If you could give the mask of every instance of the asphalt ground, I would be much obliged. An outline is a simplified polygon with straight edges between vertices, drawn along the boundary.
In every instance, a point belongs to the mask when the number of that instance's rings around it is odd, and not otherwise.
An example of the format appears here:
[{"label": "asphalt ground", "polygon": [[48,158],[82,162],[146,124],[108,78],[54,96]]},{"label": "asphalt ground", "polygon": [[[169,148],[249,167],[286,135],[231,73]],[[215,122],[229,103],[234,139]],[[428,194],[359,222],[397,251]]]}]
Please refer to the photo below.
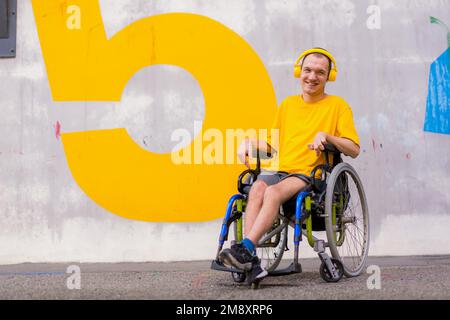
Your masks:
[{"label": "asphalt ground", "polygon": [[[263,279],[258,290],[252,290],[246,283],[234,283],[230,273],[210,270],[211,261],[127,263],[94,263],[24,264],[0,266],[0,300],[20,299],[57,300],[61,299],[114,300],[142,299],[161,300],[291,300],[315,300],[330,299],[334,300],[363,299],[399,300],[412,299],[427,300],[431,299],[446,300],[450,299],[450,255],[442,256],[369,257],[367,266],[374,265],[379,267],[379,288],[373,286],[376,274],[364,272],[358,277],[344,278],[337,283],[327,283],[322,280],[319,274],[320,259],[301,259],[303,273],[279,277],[270,277]],[[79,282],[73,280],[74,274],[66,272],[71,264],[80,267]],[[282,261],[285,266],[290,261]]]}]

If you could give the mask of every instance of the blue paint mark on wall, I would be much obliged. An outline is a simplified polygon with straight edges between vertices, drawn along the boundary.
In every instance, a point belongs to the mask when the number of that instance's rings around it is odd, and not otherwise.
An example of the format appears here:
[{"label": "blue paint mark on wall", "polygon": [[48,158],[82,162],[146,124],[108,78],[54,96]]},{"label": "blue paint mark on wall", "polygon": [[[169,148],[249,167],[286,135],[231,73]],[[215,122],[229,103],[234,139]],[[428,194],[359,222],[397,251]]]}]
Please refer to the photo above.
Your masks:
[{"label": "blue paint mark on wall", "polygon": [[424,131],[446,134],[450,134],[450,47],[431,64],[430,70],[427,102],[425,122],[424,127]]}]

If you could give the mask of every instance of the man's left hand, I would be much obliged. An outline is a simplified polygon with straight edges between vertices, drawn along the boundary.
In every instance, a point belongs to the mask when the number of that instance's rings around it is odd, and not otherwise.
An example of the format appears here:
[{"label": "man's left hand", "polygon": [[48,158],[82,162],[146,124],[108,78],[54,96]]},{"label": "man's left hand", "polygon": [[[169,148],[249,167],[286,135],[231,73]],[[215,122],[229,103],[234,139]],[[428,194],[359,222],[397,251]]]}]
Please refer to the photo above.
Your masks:
[{"label": "man's left hand", "polygon": [[324,144],[328,143],[327,142],[327,133],[323,132],[318,132],[315,137],[313,142],[309,144],[308,143],[308,148],[316,151],[316,155],[319,156],[320,156],[321,152],[324,151]]}]

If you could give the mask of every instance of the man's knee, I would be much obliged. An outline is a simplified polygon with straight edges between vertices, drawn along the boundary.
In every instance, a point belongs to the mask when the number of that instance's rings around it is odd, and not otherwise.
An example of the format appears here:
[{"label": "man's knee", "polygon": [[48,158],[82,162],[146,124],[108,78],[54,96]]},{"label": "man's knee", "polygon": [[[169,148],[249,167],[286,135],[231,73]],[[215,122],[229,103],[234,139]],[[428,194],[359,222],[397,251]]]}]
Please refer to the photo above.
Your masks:
[{"label": "man's knee", "polygon": [[264,196],[265,191],[268,187],[266,183],[262,181],[258,180],[252,185],[252,186],[250,190],[250,195],[249,193],[250,198],[262,200]]},{"label": "man's knee", "polygon": [[281,204],[282,199],[282,195],[279,189],[276,185],[271,185],[266,188],[264,194],[264,202],[266,201],[275,202]]}]

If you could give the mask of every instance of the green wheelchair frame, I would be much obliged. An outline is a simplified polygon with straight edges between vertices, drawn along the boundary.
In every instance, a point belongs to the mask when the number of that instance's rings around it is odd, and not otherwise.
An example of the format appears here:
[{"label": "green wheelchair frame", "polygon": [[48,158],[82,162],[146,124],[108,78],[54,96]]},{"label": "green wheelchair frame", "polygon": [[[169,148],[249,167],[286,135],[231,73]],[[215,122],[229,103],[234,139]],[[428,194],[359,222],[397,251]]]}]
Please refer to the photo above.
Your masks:
[{"label": "green wheelchair frame", "polygon": [[[360,275],[364,267],[369,248],[369,217],[366,196],[359,176],[351,165],[342,161],[340,152],[335,146],[327,144],[323,153],[327,163],[317,166],[311,173],[311,184],[281,206],[279,214],[272,228],[260,240],[257,245],[257,252],[270,276],[280,276],[303,272],[299,260],[299,244],[303,235],[307,237],[308,243],[318,255],[322,262],[319,271],[322,278],[328,282],[338,282],[343,276],[352,277]],[[229,233],[231,226],[234,234],[229,244],[239,243],[243,238],[243,218],[250,188],[252,184],[260,173],[260,155],[257,151],[257,164],[256,169],[250,169],[241,173],[238,179],[238,193],[230,198],[222,225],[216,257],[212,262],[211,268],[215,270],[231,272],[233,280],[238,283],[246,280],[246,272],[233,267],[225,266],[219,259],[219,255],[229,237]],[[289,226],[294,228],[294,260],[287,268],[277,269],[282,259],[284,251],[288,250],[287,243]],[[327,241],[315,237],[313,231],[326,231]],[[259,281],[252,283],[252,288],[259,287]],[[249,175],[251,179],[250,183],[243,183]],[[326,253],[327,248],[331,253],[332,258]],[[359,200],[355,206],[355,199]],[[332,153],[332,161],[329,160]]]}]

